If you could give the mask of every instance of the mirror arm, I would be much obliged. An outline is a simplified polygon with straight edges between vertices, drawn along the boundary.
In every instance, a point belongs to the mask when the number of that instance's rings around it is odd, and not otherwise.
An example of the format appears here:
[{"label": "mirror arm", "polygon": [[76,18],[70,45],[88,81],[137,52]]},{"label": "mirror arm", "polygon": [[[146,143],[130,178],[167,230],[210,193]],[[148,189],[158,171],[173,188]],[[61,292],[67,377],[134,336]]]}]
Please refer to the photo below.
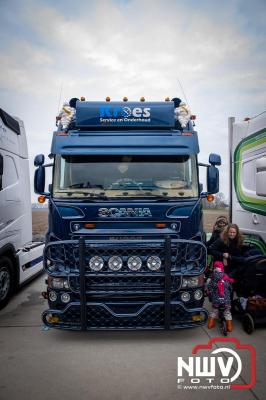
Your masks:
[{"label": "mirror arm", "polygon": [[37,194],[40,196],[45,196],[46,198],[50,198],[51,196],[52,195],[48,192],[44,192]]}]

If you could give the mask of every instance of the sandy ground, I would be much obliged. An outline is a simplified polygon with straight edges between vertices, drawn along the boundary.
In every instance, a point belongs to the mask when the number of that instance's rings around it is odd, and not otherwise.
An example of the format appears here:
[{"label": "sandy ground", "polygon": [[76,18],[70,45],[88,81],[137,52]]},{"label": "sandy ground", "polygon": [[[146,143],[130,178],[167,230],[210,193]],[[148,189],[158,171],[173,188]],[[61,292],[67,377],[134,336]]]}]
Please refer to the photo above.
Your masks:
[{"label": "sandy ground", "polygon": [[43,240],[48,227],[48,210],[43,210],[33,209],[32,212],[32,219],[33,239],[35,240]]},{"label": "sandy ground", "polygon": [[[32,212],[33,222],[33,236],[35,240],[43,240],[48,224],[48,210],[35,210],[35,208]],[[226,210],[204,210],[204,228],[206,232],[211,232],[215,221],[218,216],[223,215],[227,216],[228,218],[228,211]]]}]

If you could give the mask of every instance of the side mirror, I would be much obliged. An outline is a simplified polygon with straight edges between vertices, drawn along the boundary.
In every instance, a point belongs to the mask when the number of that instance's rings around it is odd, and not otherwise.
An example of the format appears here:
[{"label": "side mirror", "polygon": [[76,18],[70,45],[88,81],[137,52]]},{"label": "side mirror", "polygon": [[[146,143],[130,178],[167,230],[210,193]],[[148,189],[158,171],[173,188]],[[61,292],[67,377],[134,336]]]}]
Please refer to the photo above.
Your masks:
[{"label": "side mirror", "polygon": [[35,156],[34,162],[34,166],[39,167],[37,166],[42,166],[44,164],[45,160],[45,156],[43,154],[39,154]]},{"label": "side mirror", "polygon": [[207,167],[207,188],[208,194],[214,194],[219,192],[219,169],[212,165]]},{"label": "side mirror", "polygon": [[199,192],[201,193],[203,190],[203,184],[201,183],[199,183]]},{"label": "side mirror", "polygon": [[44,194],[45,186],[45,167],[41,166],[39,166],[38,169],[35,170],[34,181],[34,189],[35,193],[40,194]]},{"label": "side mirror", "polygon": [[220,155],[219,155],[212,153],[209,156],[209,164],[211,164],[213,166],[217,165],[220,166],[221,164],[221,159]]}]

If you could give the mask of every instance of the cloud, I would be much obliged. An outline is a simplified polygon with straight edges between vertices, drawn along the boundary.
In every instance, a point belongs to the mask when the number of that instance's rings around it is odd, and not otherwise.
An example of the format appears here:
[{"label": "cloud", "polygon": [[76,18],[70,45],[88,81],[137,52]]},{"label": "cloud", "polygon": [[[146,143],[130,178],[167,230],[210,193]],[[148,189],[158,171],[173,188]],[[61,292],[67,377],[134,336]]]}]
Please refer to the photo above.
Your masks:
[{"label": "cloud", "polygon": [[[62,86],[61,101],[70,97],[85,95],[87,99],[96,100],[104,99],[108,95],[116,101],[125,95],[134,100],[143,95],[148,100],[162,100],[167,96],[187,97],[192,111],[198,115],[197,127],[201,144],[201,160],[206,161],[209,152],[221,152],[225,161],[227,157],[227,118],[231,116],[242,117],[256,114],[266,108],[265,83],[265,28],[262,14],[265,9],[264,2],[256,0],[253,6],[245,5],[240,1],[218,3],[204,0],[199,7],[194,1],[176,2],[171,0],[145,1],[138,0],[126,1],[81,1],[74,5],[70,2],[35,1],[29,0],[23,3],[15,1],[1,3],[2,19],[2,50],[0,54],[0,88],[2,92],[2,106],[7,108],[10,113],[19,115],[26,123],[31,155],[49,147]],[[222,167],[222,188],[227,193],[227,169]],[[20,32],[19,37],[13,32]],[[184,94],[179,81],[184,89]]]}]

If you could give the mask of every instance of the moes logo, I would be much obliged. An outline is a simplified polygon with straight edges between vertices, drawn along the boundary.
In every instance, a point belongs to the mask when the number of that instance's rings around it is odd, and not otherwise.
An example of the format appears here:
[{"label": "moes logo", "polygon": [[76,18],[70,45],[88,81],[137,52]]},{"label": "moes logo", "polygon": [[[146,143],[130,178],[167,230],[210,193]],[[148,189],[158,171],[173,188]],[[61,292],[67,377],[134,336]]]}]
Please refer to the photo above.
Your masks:
[{"label": "moes logo", "polygon": [[[255,385],[256,379],[256,355],[255,348],[250,345],[242,345],[236,338],[212,338],[207,345],[197,345],[192,350],[193,355],[185,359],[182,357],[177,357],[177,382],[178,388],[187,389],[249,389]],[[249,377],[249,382],[244,385],[241,376],[244,371]],[[221,347],[216,345],[221,343]],[[204,355],[199,354],[203,351]]]},{"label": "moes logo", "polygon": [[102,106],[104,107],[100,107],[100,117],[103,118],[124,118],[128,117],[141,118],[149,118],[151,114],[150,109],[149,107],[132,107],[124,106],[126,107],[122,107]]}]

